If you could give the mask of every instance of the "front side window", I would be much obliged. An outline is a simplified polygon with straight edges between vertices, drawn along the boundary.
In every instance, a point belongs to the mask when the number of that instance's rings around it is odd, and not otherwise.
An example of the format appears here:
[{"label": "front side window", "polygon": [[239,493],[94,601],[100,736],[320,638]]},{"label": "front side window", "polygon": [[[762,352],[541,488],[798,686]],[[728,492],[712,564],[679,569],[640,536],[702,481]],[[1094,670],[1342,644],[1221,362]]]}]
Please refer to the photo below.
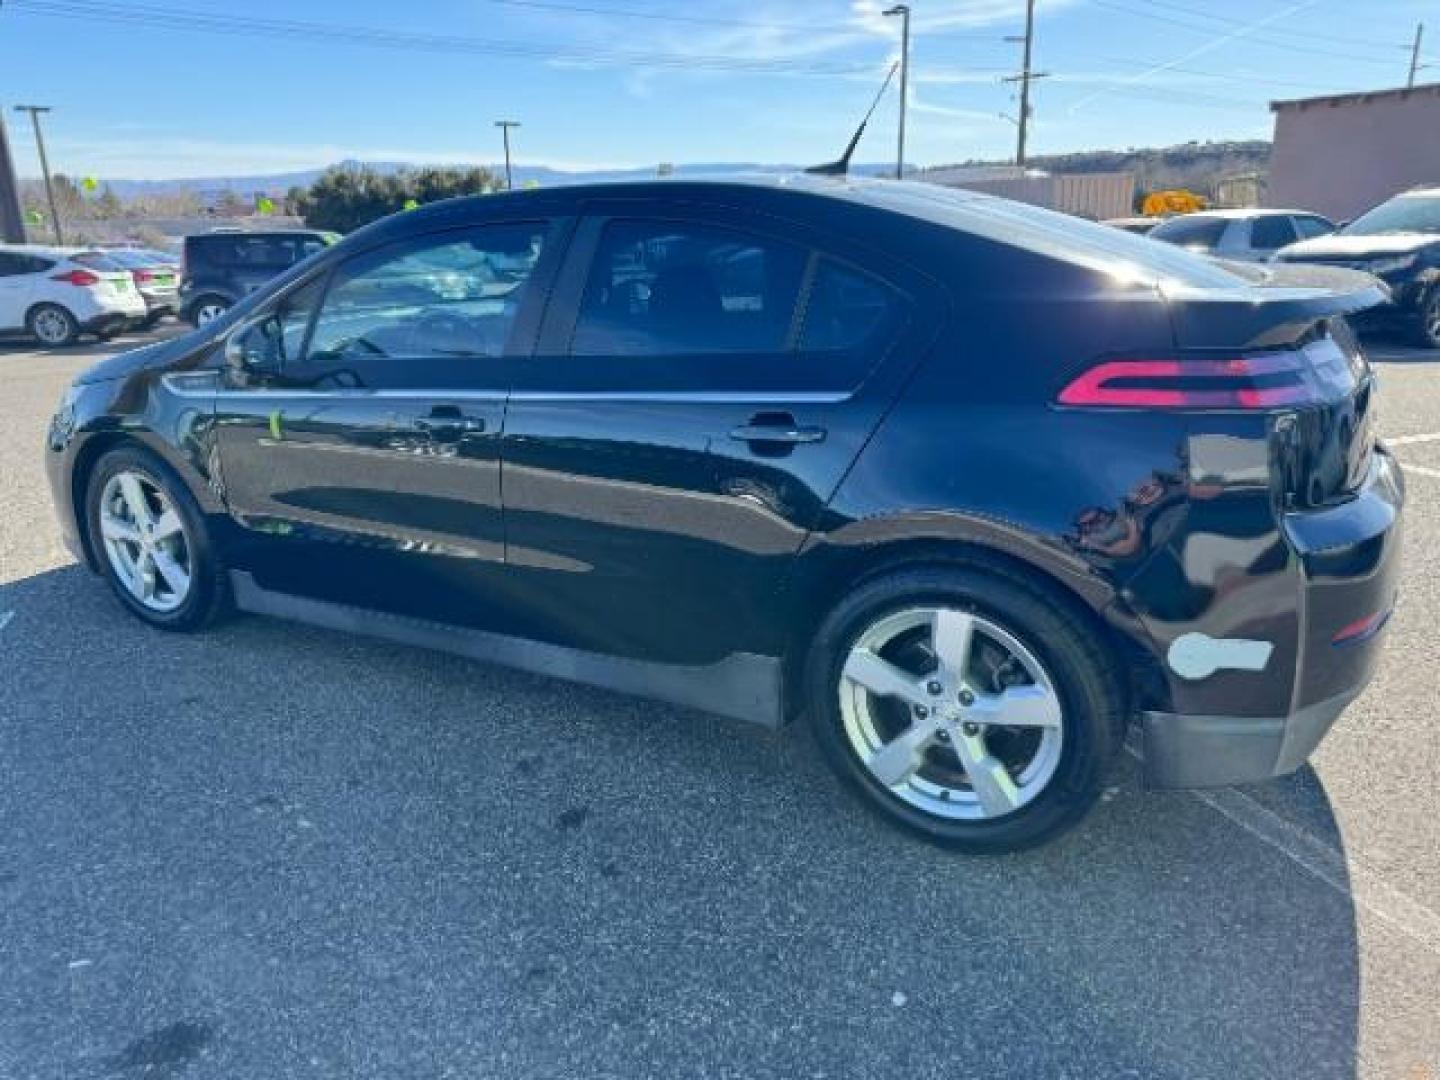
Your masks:
[{"label": "front side window", "polygon": [[299,361],[312,316],[323,292],[324,278],[313,280],[287,294],[272,311],[237,331],[235,349],[244,367],[253,375],[277,376],[290,365]]},{"label": "front side window", "polygon": [[808,253],[789,244],[722,227],[653,221],[613,221],[606,226],[594,258],[572,340],[571,353],[578,356],[658,356],[780,352],[787,347]]},{"label": "front side window", "polygon": [[458,361],[502,356],[543,244],[544,226],[532,223],[491,226],[401,241],[350,259],[336,270],[314,326],[305,362],[309,366],[417,359]]}]

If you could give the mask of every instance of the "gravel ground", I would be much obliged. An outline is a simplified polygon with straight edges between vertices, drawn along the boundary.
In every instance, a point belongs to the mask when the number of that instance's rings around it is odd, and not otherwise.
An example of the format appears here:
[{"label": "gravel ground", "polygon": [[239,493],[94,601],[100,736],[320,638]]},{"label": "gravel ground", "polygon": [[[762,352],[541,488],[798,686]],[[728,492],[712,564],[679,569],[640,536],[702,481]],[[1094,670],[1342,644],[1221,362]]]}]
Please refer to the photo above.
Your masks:
[{"label": "gravel ground", "polygon": [[[0,345],[0,903],[0,1078],[257,1077],[957,1077],[1440,1077],[1440,710],[1433,689],[1440,610],[1440,440],[1401,443],[1401,460],[1435,472],[1411,474],[1406,586],[1380,677],[1299,775],[1241,791],[1142,793],[1127,755],[1096,813],[1061,841],[1021,857],[952,857],[882,826],[837,788],[799,731],[776,733],[442,656],[251,617],[192,638],[145,629],[60,549],[40,465],[40,436],[65,380],[96,357],[136,340],[47,354]],[[1440,434],[1440,356],[1380,348],[1382,427],[1389,436]]]}]

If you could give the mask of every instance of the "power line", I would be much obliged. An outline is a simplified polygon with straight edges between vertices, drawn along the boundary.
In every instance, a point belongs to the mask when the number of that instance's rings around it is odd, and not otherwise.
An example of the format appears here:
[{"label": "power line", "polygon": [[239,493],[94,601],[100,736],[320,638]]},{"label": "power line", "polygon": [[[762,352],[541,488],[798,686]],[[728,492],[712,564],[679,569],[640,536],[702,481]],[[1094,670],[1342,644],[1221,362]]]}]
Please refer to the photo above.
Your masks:
[{"label": "power line", "polygon": [[151,29],[192,31],[288,40],[314,40],[332,44],[339,41],[372,47],[468,55],[501,56],[566,61],[583,64],[832,76],[872,73],[875,64],[847,63],[802,63],[791,60],[696,54],[691,56],[579,46],[553,46],[486,38],[393,31],[372,27],[274,19],[262,19],[186,11],[145,4],[128,4],[123,8],[113,8],[96,0],[10,0],[6,7],[18,14],[105,21]]},{"label": "power line", "polygon": [[[1410,46],[1391,41],[1381,41],[1377,39],[1357,38],[1302,29],[1287,26],[1283,32],[1288,37],[1298,37],[1350,46],[1360,45],[1384,49],[1408,49]],[[1224,16],[1163,0],[1130,0],[1130,2],[1163,9],[1225,25],[1238,26],[1244,25],[1246,20]]]},{"label": "power line", "polygon": [[[1246,32],[1243,40],[1245,44],[1259,45],[1292,53],[1301,53],[1343,59],[1352,62],[1391,66],[1395,59],[1356,55],[1353,51],[1343,52],[1306,45],[1299,45],[1292,41],[1269,37],[1260,32]],[[1213,34],[1217,28],[1213,26],[1203,26],[1151,10],[1126,6],[1118,0],[1090,0],[1094,5],[1124,14],[1146,18],[1182,27],[1200,34]],[[1249,24],[1239,23],[1237,27],[1242,28]]]}]

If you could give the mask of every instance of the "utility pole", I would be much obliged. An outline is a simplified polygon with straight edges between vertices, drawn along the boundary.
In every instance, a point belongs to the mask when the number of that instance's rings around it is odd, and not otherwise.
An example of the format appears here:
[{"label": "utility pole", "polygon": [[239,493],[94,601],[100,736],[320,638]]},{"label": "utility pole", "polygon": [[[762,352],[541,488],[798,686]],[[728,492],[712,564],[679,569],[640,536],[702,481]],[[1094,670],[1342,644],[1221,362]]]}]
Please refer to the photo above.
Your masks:
[{"label": "utility pole", "polygon": [[520,122],[509,120],[496,120],[495,126],[501,128],[504,145],[506,184],[507,190],[513,190],[513,182],[511,162],[510,137],[510,129],[521,127]]},{"label": "utility pole", "polygon": [[61,223],[55,199],[43,138],[40,115],[52,111],[49,106],[17,105],[15,111],[29,113],[33,125],[47,198],[51,214],[53,230],[57,244],[64,244]]},{"label": "utility pole", "polygon": [[910,32],[910,7],[905,4],[898,4],[882,12],[884,16],[900,16],[902,20],[902,49],[900,65],[900,93],[896,171],[895,179],[903,179],[904,174],[906,119],[908,100],[908,67]]},{"label": "utility pole", "polygon": [[26,238],[23,213],[19,195],[19,183],[10,149],[3,115],[0,115],[0,241],[11,243],[24,243]]},{"label": "utility pole", "polygon": [[1419,23],[1416,28],[1407,84],[1407,88],[1414,87],[1417,73],[1421,65],[1419,61],[1424,27],[1423,23]]},{"label": "utility pole", "polygon": [[1047,77],[1048,73],[1032,71],[1032,53],[1033,49],[1035,0],[1026,0],[1026,17],[1025,32],[1022,38],[1006,37],[1006,41],[1023,43],[1022,70],[1020,74],[1003,79],[1004,82],[1018,82],[1020,86],[1020,98],[1016,166],[1023,169],[1026,163],[1026,148],[1029,122],[1032,110],[1030,104],[1030,87],[1034,80]]}]

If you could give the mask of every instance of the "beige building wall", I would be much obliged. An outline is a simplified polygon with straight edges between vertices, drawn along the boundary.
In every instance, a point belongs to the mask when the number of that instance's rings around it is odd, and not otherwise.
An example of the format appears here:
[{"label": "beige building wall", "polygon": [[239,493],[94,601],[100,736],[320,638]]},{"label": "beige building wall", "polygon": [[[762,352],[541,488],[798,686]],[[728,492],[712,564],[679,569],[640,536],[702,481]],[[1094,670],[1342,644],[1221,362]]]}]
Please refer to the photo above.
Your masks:
[{"label": "beige building wall", "polygon": [[1398,192],[1422,185],[1440,185],[1440,83],[1415,88],[1274,103],[1275,127],[1266,204],[1272,207],[1293,207],[1316,211],[1338,220],[1351,219]]}]

